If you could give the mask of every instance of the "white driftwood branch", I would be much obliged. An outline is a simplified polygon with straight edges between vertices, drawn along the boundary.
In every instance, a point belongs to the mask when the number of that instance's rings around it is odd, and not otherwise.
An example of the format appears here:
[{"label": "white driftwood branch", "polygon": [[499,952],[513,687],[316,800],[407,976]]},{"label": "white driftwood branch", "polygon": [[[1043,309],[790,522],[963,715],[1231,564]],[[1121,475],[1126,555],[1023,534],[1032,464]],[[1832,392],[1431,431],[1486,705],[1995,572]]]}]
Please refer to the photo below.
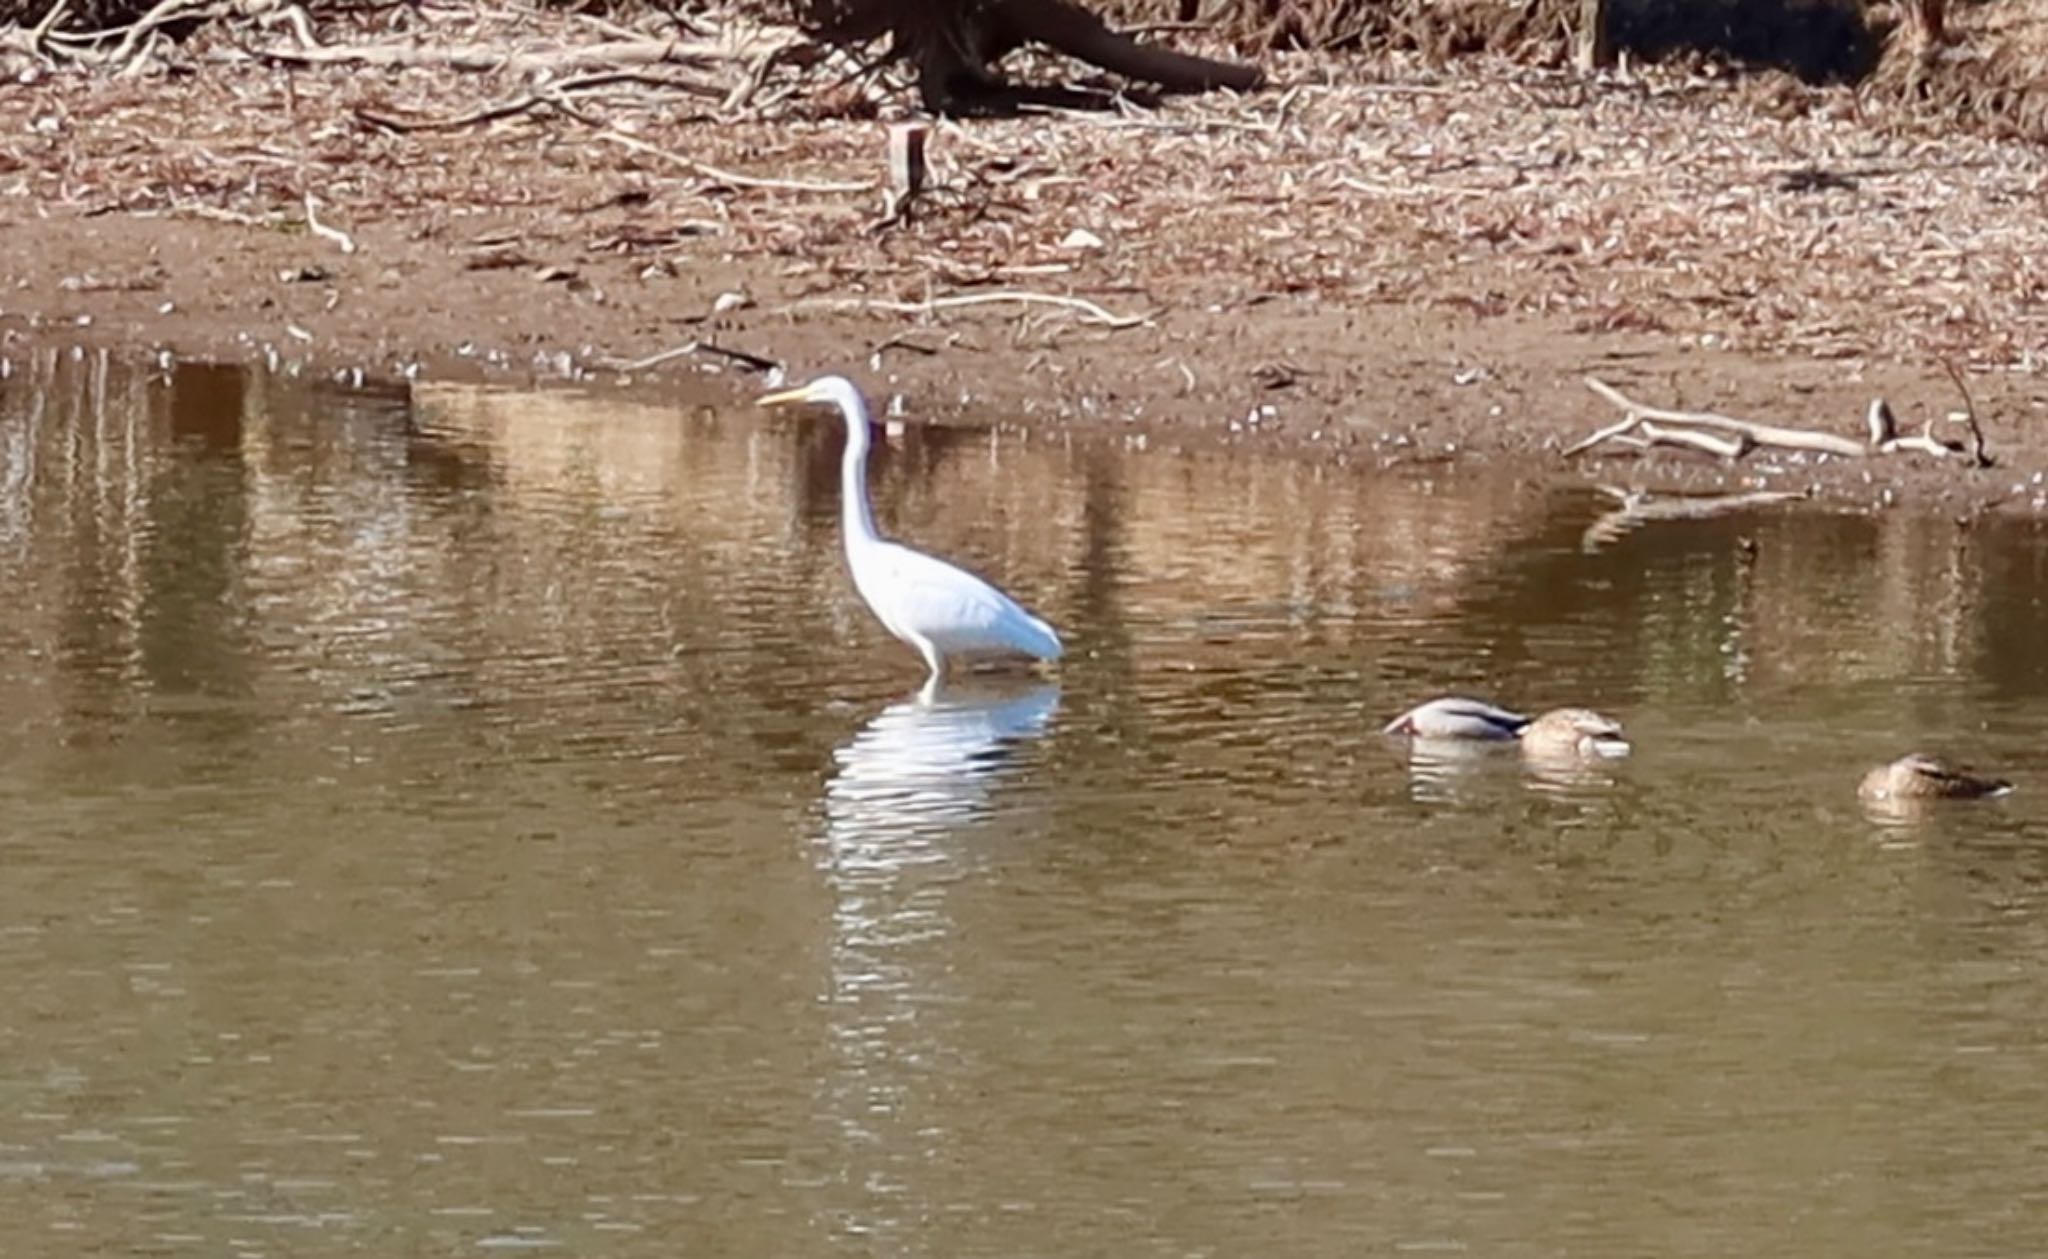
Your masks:
[{"label": "white driftwood branch", "polygon": [[315,212],[321,203],[310,191],[303,194],[303,201],[307,227],[312,234],[333,243],[345,254],[353,254],[358,247],[350,235],[339,229],[321,222]]},{"label": "white driftwood branch", "polygon": [[1592,391],[1623,410],[1650,420],[1668,421],[1674,424],[1711,428],[1740,434],[1756,445],[1834,454],[1846,457],[1861,457],[1869,454],[1869,446],[1852,439],[1813,431],[1759,424],[1711,412],[1691,412],[1652,407],[1634,400],[1597,378],[1589,377],[1585,381]]},{"label": "white driftwood branch", "polygon": [[1651,444],[1673,445],[1701,450],[1731,460],[1744,456],[1758,443],[1748,435],[1739,431],[1725,436],[1718,434],[1661,423],[1645,418],[1638,422],[1637,433]]},{"label": "white driftwood branch", "polygon": [[[1601,380],[1588,376],[1585,383],[1595,394],[1625,411],[1624,420],[1600,429],[1562,452],[1568,458],[1609,442],[1640,446],[1667,445],[1702,451],[1729,460],[1739,459],[1759,448],[1816,453],[1849,459],[1901,453],[1923,453],[1939,458],[1965,453],[1964,446],[1934,436],[1931,422],[1918,434],[1900,435],[1890,406],[1881,398],[1873,401],[1866,414],[1867,437],[1864,441],[1814,430],[1757,423],[1713,412],[1675,410],[1643,404]],[[1969,425],[1973,441],[1968,451],[1977,467],[1989,466],[1991,460],[1984,454],[1982,431],[1971,410],[1958,418]]]}]

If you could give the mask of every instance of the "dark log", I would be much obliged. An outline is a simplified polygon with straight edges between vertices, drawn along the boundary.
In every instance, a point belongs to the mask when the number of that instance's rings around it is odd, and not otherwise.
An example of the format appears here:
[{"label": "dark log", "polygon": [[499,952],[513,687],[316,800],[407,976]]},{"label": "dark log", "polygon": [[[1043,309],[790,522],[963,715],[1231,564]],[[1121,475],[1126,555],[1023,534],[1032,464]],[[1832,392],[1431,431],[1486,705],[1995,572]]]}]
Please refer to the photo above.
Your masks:
[{"label": "dark log", "polygon": [[896,52],[916,66],[920,94],[927,109],[948,114],[1004,112],[1026,103],[1085,107],[1102,105],[1110,99],[1108,92],[1011,85],[992,67],[1007,53],[1029,44],[1041,45],[1099,69],[1169,92],[1197,92],[1225,88],[1247,92],[1264,84],[1258,68],[1176,52],[1112,31],[1101,18],[1074,0],[809,0],[812,19],[805,24],[825,37],[857,42],[889,31]]},{"label": "dark log", "polygon": [[1263,75],[1256,67],[1213,60],[1143,43],[1111,30],[1097,15],[1067,0],[997,0],[988,14],[1005,41],[1040,43],[1095,67],[1176,92],[1202,92],[1222,88],[1240,91],[1251,91],[1263,84]]}]

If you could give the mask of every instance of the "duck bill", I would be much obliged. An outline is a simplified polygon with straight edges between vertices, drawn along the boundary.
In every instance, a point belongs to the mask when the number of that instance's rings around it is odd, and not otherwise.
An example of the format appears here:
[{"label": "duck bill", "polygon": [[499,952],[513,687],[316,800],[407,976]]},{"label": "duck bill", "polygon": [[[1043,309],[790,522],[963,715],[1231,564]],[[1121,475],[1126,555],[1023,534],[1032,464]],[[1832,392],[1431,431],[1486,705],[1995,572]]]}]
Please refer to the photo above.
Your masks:
[{"label": "duck bill", "polygon": [[1625,739],[1615,736],[1589,736],[1584,743],[1585,750],[1592,755],[1604,759],[1622,759],[1628,757],[1632,750],[1631,744]]}]

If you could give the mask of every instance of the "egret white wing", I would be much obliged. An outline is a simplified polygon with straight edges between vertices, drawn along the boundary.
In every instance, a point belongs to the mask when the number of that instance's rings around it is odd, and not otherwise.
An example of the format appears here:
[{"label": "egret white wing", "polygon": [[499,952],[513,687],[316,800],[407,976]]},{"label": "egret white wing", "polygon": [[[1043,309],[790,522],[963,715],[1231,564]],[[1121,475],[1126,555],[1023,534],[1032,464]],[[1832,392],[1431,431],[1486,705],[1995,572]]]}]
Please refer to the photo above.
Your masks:
[{"label": "egret white wing", "polygon": [[1057,660],[1062,649],[1056,632],[986,580],[962,568],[900,544],[884,543],[865,556],[854,573],[856,584],[887,625],[900,636],[916,635],[930,640],[946,655],[1018,654]]}]

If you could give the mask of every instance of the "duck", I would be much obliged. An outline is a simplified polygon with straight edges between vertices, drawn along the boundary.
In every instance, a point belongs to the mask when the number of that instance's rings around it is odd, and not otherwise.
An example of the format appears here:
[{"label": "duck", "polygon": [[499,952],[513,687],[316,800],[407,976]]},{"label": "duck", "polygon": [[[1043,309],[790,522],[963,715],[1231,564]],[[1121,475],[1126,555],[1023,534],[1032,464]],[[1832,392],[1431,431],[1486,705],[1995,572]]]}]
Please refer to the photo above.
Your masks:
[{"label": "duck", "polygon": [[1523,730],[1520,741],[1525,754],[1536,757],[1553,758],[1571,757],[1612,759],[1627,756],[1631,748],[1618,721],[1585,707],[1563,707],[1543,712]]},{"label": "duck", "polygon": [[1470,697],[1448,696],[1430,700],[1403,713],[1385,726],[1384,733],[1432,741],[1518,741],[1527,755],[1544,758],[1579,757],[1615,758],[1628,755],[1630,748],[1619,722],[1585,707],[1563,707],[1543,712],[1534,718]]},{"label": "duck", "polygon": [[2009,781],[1981,776],[1965,770],[1951,767],[1931,756],[1916,752],[1870,770],[1861,781],[1858,794],[1864,801],[1877,803],[1920,800],[1993,798],[2009,794],[2014,788]]}]

